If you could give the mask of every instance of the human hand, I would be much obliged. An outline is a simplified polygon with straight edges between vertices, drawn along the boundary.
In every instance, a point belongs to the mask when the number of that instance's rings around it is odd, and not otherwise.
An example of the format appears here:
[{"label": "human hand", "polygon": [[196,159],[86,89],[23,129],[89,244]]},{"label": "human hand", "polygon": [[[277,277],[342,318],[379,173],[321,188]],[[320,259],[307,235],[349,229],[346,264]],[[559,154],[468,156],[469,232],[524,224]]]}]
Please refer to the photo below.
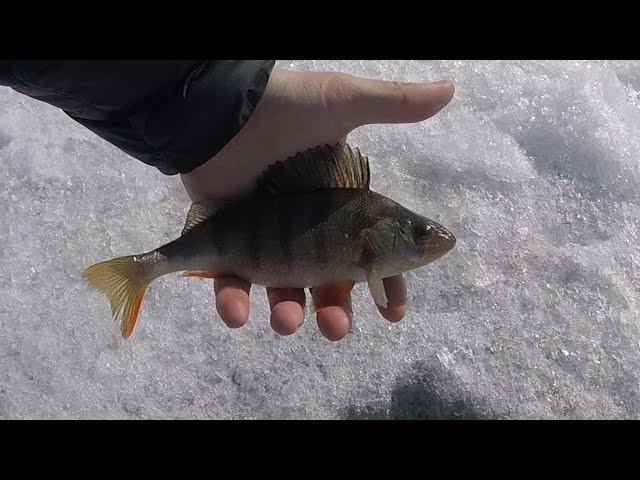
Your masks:
[{"label": "human hand", "polygon": [[[453,99],[454,87],[449,81],[443,81],[429,84],[415,84],[379,81],[338,73],[276,70],[272,74],[262,97],[251,117],[238,134],[214,157],[188,174],[180,175],[184,185],[192,201],[221,198],[250,189],[266,167],[299,152],[318,145],[344,143],[349,132],[362,125],[378,123],[409,123],[421,121],[434,115]],[[241,327],[248,319],[250,306],[249,295],[251,284],[236,278],[216,278],[214,286],[217,310],[224,322],[231,328]],[[305,289],[266,288],[271,308],[271,327],[281,335],[293,334],[304,321]],[[350,295],[343,304],[325,307],[317,313],[317,325],[324,336],[333,341],[343,338],[350,331],[352,318],[351,299]],[[406,288],[401,275],[383,280],[388,299],[388,308],[378,307],[382,315],[392,323],[402,319],[406,312]]]}]

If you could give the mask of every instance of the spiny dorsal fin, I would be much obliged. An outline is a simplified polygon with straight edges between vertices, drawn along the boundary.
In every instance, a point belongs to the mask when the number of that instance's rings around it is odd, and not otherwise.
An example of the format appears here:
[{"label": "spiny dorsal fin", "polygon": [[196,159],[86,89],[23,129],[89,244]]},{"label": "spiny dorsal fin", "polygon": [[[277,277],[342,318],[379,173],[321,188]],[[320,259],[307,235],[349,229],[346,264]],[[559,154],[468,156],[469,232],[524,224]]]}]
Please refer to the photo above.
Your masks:
[{"label": "spiny dorsal fin", "polygon": [[183,235],[193,229],[194,227],[212,217],[224,206],[223,202],[211,200],[206,200],[194,203],[193,203],[187,215],[185,225],[181,233]]},{"label": "spiny dorsal fin", "polygon": [[274,195],[285,193],[305,193],[325,189],[368,189],[370,181],[369,165],[367,157],[363,156],[358,149],[352,150],[350,146],[337,144],[332,146],[315,147],[304,152],[295,154],[284,161],[277,162],[269,167],[258,180],[258,192]]}]

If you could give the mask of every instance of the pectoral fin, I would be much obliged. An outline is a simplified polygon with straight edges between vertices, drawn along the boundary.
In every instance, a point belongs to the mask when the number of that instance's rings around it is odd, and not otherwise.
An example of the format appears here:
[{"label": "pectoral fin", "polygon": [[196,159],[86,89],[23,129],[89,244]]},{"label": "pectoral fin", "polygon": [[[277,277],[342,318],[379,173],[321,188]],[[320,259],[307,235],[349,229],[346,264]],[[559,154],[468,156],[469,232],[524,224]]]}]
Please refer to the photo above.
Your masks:
[{"label": "pectoral fin", "polygon": [[388,300],[383,280],[374,267],[368,271],[367,278],[368,285],[372,296],[374,300],[377,305],[384,308],[388,308]]}]

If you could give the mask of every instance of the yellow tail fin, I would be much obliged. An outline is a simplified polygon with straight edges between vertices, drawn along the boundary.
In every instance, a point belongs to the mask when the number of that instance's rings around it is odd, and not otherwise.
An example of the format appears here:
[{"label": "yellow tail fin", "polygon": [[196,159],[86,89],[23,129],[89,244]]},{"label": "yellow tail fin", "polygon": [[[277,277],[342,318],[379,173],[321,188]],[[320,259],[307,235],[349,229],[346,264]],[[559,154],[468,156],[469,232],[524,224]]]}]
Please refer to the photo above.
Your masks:
[{"label": "yellow tail fin", "polygon": [[144,276],[140,264],[135,261],[133,256],[124,256],[90,266],[82,274],[94,288],[106,294],[111,304],[115,321],[122,312],[122,317],[120,325],[122,335],[125,339],[129,337],[133,331],[146,289],[150,280]]}]

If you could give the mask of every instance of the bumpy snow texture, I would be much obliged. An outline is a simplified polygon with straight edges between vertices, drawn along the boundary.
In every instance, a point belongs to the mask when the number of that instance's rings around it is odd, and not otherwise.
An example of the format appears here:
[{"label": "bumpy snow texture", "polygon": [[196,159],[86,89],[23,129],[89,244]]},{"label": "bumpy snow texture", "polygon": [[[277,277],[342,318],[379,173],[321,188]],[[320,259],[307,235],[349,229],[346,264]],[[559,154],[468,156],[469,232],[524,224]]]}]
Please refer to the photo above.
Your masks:
[{"label": "bumpy snow texture", "polygon": [[122,342],[105,298],[82,281],[80,273],[89,264],[116,256],[147,251],[179,234],[189,202],[177,177],[166,177],[114,148],[55,109],[2,87],[0,96],[0,418],[214,418],[324,419],[531,418],[640,418],[640,197],[640,62],[538,62],[280,61],[278,66],[315,70],[335,70],[382,79],[424,82],[453,76],[457,89],[455,100],[435,118],[413,125],[372,125],[355,131],[348,140],[371,157],[372,188],[451,228],[459,240],[454,250],[440,261],[405,276],[410,290],[410,313],[396,326],[382,320],[362,283],[354,291],[355,324],[353,333],[337,344],[326,341],[310,318],[293,337],[280,337],[270,329],[265,291],[254,287],[252,315],[246,327],[231,331],[216,317],[210,280],[165,276],[150,286],[132,341]]}]

